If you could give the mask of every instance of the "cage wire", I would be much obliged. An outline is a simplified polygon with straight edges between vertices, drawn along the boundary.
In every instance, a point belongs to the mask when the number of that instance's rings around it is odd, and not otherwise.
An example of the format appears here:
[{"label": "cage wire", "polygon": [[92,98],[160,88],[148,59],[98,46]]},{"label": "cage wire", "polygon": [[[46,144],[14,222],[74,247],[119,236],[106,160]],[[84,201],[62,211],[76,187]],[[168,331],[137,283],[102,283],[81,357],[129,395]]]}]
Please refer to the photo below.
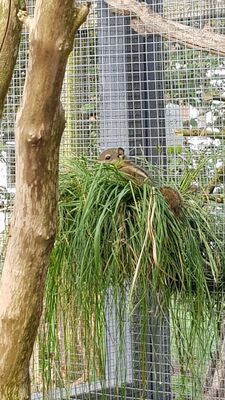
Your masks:
[{"label": "cage wire", "polygon": [[[146,160],[154,166],[154,172],[159,178],[162,173],[170,181],[176,182],[184,169],[195,167],[203,156],[207,156],[207,162],[199,180],[208,183],[218,168],[224,168],[225,106],[225,59],[215,50],[213,55],[203,46],[197,49],[190,47],[185,37],[182,44],[175,40],[176,29],[170,25],[156,33],[154,24],[150,34],[143,33],[143,26],[138,26],[137,32],[131,28],[131,16],[112,13],[104,0],[93,0],[89,19],[80,29],[76,36],[74,49],[69,57],[62,94],[62,100],[66,113],[66,126],[61,147],[61,162],[71,154],[82,155],[94,160],[103,148],[122,146],[128,155],[145,165]],[[65,321],[62,312],[58,318],[58,348],[51,349],[52,369],[49,373],[49,385],[47,390],[42,378],[45,367],[45,354],[40,354],[40,346],[45,334],[43,322],[35,346],[31,365],[32,387],[32,399],[109,398],[123,398],[138,399],[142,397],[140,386],[142,375],[141,366],[137,358],[140,348],[139,319],[136,315],[133,322],[126,321],[123,344],[125,349],[122,359],[118,362],[119,347],[114,307],[109,308],[111,293],[106,301],[106,375],[103,383],[97,375],[88,380],[88,365],[84,349],[85,331],[80,320]],[[207,399],[207,373],[210,369],[210,363],[206,365],[196,345],[196,377],[189,371],[183,373],[179,364],[173,329],[170,324],[170,313],[168,309],[160,323],[154,319],[154,313],[147,318],[147,385],[144,397],[151,400],[194,400]],[[28,33],[23,31],[19,55],[6,103],[0,131],[0,231],[1,265],[4,257],[5,243],[15,189],[15,117],[21,99],[26,72],[28,51]],[[151,10],[168,20],[204,31],[210,42],[211,32],[225,36],[225,5],[223,0],[145,0]],[[217,218],[215,230],[220,230],[225,242],[224,203],[212,202],[212,212]],[[224,180],[215,186],[213,194],[224,198]],[[27,0],[28,12],[33,15],[35,1]],[[184,324],[188,325],[188,313],[184,310],[182,316]],[[221,391],[210,399],[225,399]],[[73,327],[75,323],[80,326],[74,335]],[[223,355],[220,362],[224,369]]]}]

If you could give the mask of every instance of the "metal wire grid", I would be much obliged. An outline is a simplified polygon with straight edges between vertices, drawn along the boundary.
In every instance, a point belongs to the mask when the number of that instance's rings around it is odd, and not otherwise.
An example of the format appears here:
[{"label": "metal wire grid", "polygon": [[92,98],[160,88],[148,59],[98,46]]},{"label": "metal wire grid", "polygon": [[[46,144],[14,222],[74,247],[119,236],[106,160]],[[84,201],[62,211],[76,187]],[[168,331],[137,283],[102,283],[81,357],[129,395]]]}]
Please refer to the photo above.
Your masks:
[{"label": "metal wire grid", "polygon": [[[192,165],[198,162],[199,157],[206,153],[209,157],[209,162],[205,169],[203,178],[210,179],[214,172],[216,166],[222,165],[224,161],[225,81],[225,61],[218,56],[210,56],[207,52],[194,50],[178,44],[172,40],[164,40],[162,35],[140,35],[131,30],[129,17],[116,16],[110,12],[104,0],[93,1],[92,14],[77,35],[75,49],[69,58],[62,96],[62,100],[66,111],[67,123],[61,149],[62,159],[72,153],[84,154],[94,159],[101,148],[123,146],[130,155],[145,158],[154,164],[157,170],[166,172],[169,179],[177,180],[184,165]],[[168,326],[155,333],[156,353],[150,342],[148,352],[149,360],[153,360],[153,353],[157,355],[154,364],[149,361],[147,398],[169,400],[173,398],[200,400],[200,388],[203,381],[196,386],[196,379],[189,374],[186,378],[186,384],[179,398],[178,394],[183,384],[173,342],[173,335]],[[0,142],[2,146],[1,156],[7,163],[1,163],[2,190],[4,210],[0,212],[1,224],[0,245],[4,242],[5,234],[4,229],[7,213],[5,205],[11,203],[15,180],[14,157],[14,142],[15,114],[20,101],[26,71],[28,47],[27,33],[23,33],[21,48],[10,90],[6,102],[4,118],[1,125]],[[225,5],[220,0],[167,0],[161,1],[155,0],[150,3],[155,11],[168,18],[201,29],[210,24],[217,33],[225,34]],[[135,357],[139,350],[138,323],[128,326],[125,341],[128,357],[124,362],[121,378],[125,384],[127,398],[139,398],[140,368]],[[106,397],[121,397],[115,390],[116,351],[115,326],[112,317],[107,316],[111,331],[108,337],[108,353],[107,358],[108,378],[104,392]],[[72,396],[85,398],[91,392],[91,397],[96,398],[102,396],[102,386],[95,382],[91,387],[85,384],[74,384],[73,379],[68,379],[68,386]],[[82,377],[81,371],[85,362],[82,358],[82,351],[77,344],[73,350],[78,362],[69,364],[75,382]],[[42,385],[37,362],[38,357],[34,357],[34,373],[33,392],[40,390]],[[211,138],[183,136],[184,132],[195,130],[206,129]],[[65,395],[65,391],[54,389],[52,398],[59,398]],[[216,205],[215,210],[218,216],[224,215],[224,205]],[[224,185],[219,185],[215,190],[224,194]],[[29,1],[29,13],[33,13],[34,3]],[[225,239],[224,216],[220,221]],[[57,382],[57,365],[53,373]],[[34,394],[33,398],[41,398],[41,394]],[[199,371],[205,369],[199,364]],[[135,350],[131,352],[131,343]]]}]

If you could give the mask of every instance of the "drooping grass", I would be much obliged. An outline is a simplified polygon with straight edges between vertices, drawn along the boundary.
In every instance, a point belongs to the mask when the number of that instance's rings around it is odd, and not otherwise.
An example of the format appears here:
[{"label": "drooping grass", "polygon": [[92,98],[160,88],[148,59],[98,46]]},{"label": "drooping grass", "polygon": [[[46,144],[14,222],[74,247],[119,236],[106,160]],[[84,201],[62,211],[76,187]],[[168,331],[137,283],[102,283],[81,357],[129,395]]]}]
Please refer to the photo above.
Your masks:
[{"label": "drooping grass", "polygon": [[[81,369],[85,368],[86,380],[105,379],[106,341],[106,306],[114,310],[118,333],[119,348],[118,355],[118,366],[123,357],[125,320],[128,313],[131,320],[137,311],[140,316],[140,331],[141,343],[140,366],[146,363],[145,344],[147,329],[146,316],[153,306],[155,317],[160,319],[169,309],[173,325],[180,363],[190,370],[194,364],[196,345],[202,347],[202,353],[210,351],[202,333],[210,320],[210,331],[217,329],[221,311],[219,295],[215,295],[214,290],[219,291],[224,280],[224,266],[222,245],[214,230],[210,217],[202,201],[187,193],[190,179],[186,176],[181,182],[183,204],[180,216],[175,217],[158,188],[146,184],[139,186],[123,177],[114,166],[108,165],[91,164],[84,159],[68,161],[60,177],[60,186],[58,232],[50,266],[46,290],[45,321],[48,354],[60,353],[59,325],[67,328],[63,334],[63,348],[68,357],[68,364],[75,356],[66,337],[82,337],[81,347],[85,355]],[[182,310],[188,313],[190,321],[188,328],[181,320]],[[141,382],[145,388],[145,373]]]}]

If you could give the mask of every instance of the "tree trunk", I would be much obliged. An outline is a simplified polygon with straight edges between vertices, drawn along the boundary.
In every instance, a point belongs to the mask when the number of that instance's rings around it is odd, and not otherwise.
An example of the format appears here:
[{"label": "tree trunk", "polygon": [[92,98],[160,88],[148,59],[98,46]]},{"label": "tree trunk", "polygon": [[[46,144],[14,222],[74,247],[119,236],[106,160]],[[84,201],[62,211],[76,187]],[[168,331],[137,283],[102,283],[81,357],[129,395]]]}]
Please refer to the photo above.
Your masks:
[{"label": "tree trunk", "polygon": [[22,25],[17,16],[19,9],[25,9],[25,4],[24,0],[14,0],[8,1],[0,0],[0,119],[1,119],[3,111],[5,97],[7,93],[16,61],[19,47]]},{"label": "tree trunk", "polygon": [[26,400],[30,398],[29,363],[42,311],[43,295],[48,263],[54,241],[56,229],[56,216],[59,146],[65,122],[64,113],[60,104],[60,95],[68,56],[72,48],[75,32],[85,20],[89,11],[89,4],[78,7],[74,5],[74,0],[36,0],[34,18],[31,22],[25,15],[24,20],[30,27],[30,48],[29,61],[22,102],[20,110],[17,116],[16,133],[16,195],[0,289],[0,400]]}]

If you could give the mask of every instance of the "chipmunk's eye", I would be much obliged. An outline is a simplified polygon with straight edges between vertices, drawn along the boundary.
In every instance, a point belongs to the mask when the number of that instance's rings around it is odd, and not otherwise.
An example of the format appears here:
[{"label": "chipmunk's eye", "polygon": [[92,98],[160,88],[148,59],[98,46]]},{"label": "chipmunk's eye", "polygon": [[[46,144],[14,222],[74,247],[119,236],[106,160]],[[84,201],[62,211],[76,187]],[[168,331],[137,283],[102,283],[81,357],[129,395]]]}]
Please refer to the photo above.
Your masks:
[{"label": "chipmunk's eye", "polygon": [[105,160],[110,160],[111,158],[110,154],[108,154],[105,156]]}]

